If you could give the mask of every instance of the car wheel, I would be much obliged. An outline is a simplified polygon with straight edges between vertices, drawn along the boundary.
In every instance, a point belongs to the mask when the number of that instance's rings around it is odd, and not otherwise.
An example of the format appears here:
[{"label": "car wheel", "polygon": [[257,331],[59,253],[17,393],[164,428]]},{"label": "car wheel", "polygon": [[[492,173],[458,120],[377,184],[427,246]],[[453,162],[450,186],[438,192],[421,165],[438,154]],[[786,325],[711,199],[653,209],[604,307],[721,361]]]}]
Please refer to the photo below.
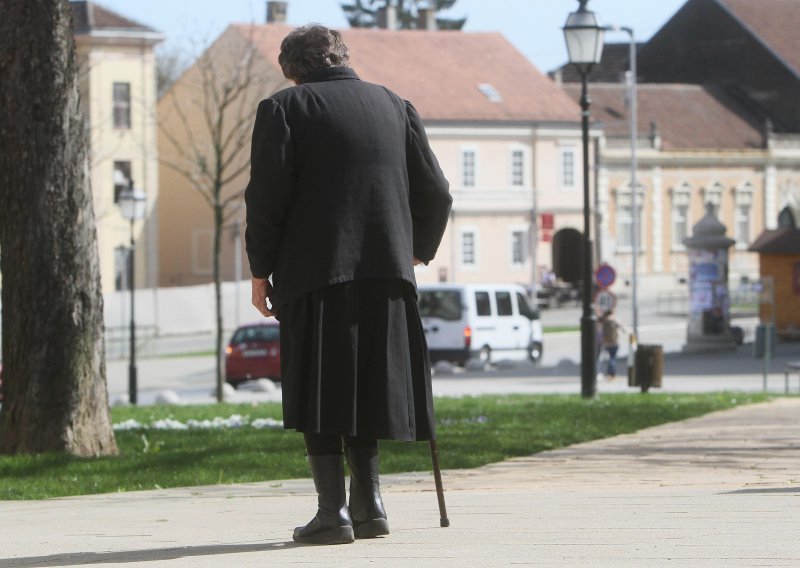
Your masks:
[{"label": "car wheel", "polygon": [[540,362],[542,357],[543,351],[543,347],[541,342],[533,341],[529,348],[529,356],[530,360],[534,363]]},{"label": "car wheel", "polygon": [[487,344],[480,349],[478,356],[479,361],[485,365],[491,364],[491,349]]}]

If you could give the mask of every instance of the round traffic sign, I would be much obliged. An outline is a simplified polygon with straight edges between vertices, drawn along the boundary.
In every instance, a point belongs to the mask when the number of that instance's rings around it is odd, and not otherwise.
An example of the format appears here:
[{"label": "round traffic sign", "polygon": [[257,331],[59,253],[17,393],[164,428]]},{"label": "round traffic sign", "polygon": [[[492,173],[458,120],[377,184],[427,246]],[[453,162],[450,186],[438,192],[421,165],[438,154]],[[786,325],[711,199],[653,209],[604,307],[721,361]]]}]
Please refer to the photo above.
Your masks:
[{"label": "round traffic sign", "polygon": [[598,312],[601,314],[614,309],[616,305],[617,299],[615,294],[607,290],[599,290],[594,297],[594,303]]},{"label": "round traffic sign", "polygon": [[615,281],[616,277],[616,273],[611,265],[604,263],[598,266],[595,272],[595,280],[600,288],[609,288]]}]

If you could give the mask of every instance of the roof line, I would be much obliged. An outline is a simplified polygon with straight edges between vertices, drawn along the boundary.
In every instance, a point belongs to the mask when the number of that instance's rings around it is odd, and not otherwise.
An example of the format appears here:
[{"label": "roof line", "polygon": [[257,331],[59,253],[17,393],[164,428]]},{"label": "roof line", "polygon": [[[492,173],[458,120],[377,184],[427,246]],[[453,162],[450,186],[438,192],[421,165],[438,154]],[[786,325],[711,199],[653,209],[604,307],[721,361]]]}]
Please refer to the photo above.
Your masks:
[{"label": "roof line", "polygon": [[760,35],[755,32],[746,22],[739,17],[725,4],[724,0],[712,0],[734,19],[740,26],[750,33],[750,35],[770,53],[786,68],[797,78],[800,79],[800,73],[791,65],[767,43],[763,39]]}]

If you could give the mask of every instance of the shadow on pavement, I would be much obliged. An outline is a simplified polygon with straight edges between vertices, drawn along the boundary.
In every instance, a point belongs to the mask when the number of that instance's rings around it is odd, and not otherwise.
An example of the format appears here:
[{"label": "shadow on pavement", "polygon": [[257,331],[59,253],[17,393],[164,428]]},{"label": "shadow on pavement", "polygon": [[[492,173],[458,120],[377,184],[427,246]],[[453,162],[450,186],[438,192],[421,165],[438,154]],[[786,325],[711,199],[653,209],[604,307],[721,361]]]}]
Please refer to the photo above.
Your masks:
[{"label": "shadow on pavement", "polygon": [[274,550],[283,550],[303,546],[292,541],[280,541],[259,543],[210,545],[162,548],[99,553],[95,552],[80,552],[59,554],[44,556],[4,559],[0,558],[0,566],[7,568],[27,568],[61,566],[75,566],[95,564],[107,564],[162,561],[190,557],[222,555],[256,552],[266,552]]}]

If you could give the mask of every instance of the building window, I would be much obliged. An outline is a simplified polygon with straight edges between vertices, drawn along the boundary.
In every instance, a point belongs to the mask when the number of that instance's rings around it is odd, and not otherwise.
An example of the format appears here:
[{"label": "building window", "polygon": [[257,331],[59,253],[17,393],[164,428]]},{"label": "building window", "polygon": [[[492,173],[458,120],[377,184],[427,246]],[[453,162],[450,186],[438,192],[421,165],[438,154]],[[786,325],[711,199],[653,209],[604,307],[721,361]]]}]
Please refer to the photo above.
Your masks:
[{"label": "building window", "polygon": [[511,183],[512,187],[524,187],[524,155],[523,150],[517,149],[511,151]]},{"label": "building window", "polygon": [[194,274],[199,274],[206,275],[212,273],[213,265],[213,258],[212,254],[213,246],[213,235],[212,231],[204,229],[195,229],[192,235],[192,269]]},{"label": "building window", "polygon": [[119,201],[119,194],[130,187],[131,177],[131,161],[114,161],[113,166],[114,203],[117,204]]},{"label": "building window", "polygon": [[521,230],[515,230],[511,232],[511,262],[512,266],[518,267],[523,265],[525,261],[525,232]]},{"label": "building window", "polygon": [[575,189],[575,150],[571,148],[562,148],[560,152],[560,174],[561,187],[565,189]]},{"label": "building window", "polygon": [[684,239],[688,237],[689,225],[688,217],[691,192],[691,186],[685,183],[672,189],[672,209],[671,213],[672,219],[672,249],[680,249],[684,248]]},{"label": "building window", "polygon": [[718,182],[715,183],[703,189],[703,194],[704,204],[711,204],[714,216],[719,218],[722,199],[722,195],[724,187]]},{"label": "building window", "polygon": [[476,184],[476,154],[475,150],[462,150],[462,187],[474,187]]},{"label": "building window", "polygon": [[736,240],[738,245],[747,245],[750,240],[750,204],[739,204],[736,208]]},{"label": "building window", "polygon": [[[633,246],[633,209],[630,189],[625,190],[617,193],[617,207],[616,211],[617,223],[617,247],[623,249],[631,249]],[[643,193],[640,191],[637,195],[637,229],[636,233],[637,241],[637,248],[640,252],[643,249],[641,236],[642,232],[641,228],[642,224],[642,203]]]},{"label": "building window", "polygon": [[131,129],[131,111],[130,88],[130,83],[115,82],[113,85],[113,127],[117,129]]},{"label": "building window", "polygon": [[734,193],[735,201],[735,236],[737,248],[746,248],[751,238],[751,208],[753,197],[753,187],[748,181],[735,189]]},{"label": "building window", "polygon": [[672,232],[672,244],[674,248],[679,248],[684,247],[684,241],[688,236],[688,205],[678,205],[673,207],[672,218],[673,221],[672,226],[673,231]]},{"label": "building window", "polygon": [[477,262],[476,247],[476,234],[472,231],[465,231],[461,233],[461,251],[462,265],[467,266],[476,266]]}]

